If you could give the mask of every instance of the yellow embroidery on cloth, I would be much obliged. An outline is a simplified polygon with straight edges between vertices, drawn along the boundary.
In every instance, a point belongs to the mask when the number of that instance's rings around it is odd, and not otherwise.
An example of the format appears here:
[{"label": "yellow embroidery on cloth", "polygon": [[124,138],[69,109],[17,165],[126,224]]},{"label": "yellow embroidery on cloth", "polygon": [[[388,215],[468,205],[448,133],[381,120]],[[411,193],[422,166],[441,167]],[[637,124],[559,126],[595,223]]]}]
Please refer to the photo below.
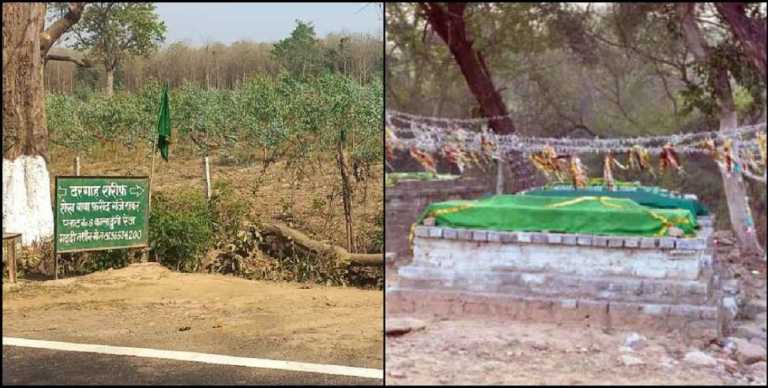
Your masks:
[{"label": "yellow embroidery on cloth", "polygon": [[[602,197],[592,196],[586,196],[584,197],[580,197],[575,199],[553,204],[547,206],[547,208],[557,208],[575,205],[576,204],[587,201],[592,201],[596,200],[608,207],[623,209],[626,207],[614,203],[610,203],[610,201],[617,201],[616,198],[601,196]],[[654,218],[658,220],[662,223],[662,227],[657,236],[665,236],[667,233],[669,228],[675,225],[675,224],[665,217],[645,207],[640,207]],[[688,219],[684,217],[679,217],[675,221],[680,224],[686,224],[690,223]]]}]

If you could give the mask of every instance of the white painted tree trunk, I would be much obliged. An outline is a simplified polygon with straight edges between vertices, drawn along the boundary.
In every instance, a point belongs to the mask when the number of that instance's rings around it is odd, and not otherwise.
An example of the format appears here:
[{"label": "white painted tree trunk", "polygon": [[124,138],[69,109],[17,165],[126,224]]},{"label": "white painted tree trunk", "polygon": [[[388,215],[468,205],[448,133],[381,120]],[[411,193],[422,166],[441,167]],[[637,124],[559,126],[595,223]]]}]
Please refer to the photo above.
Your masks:
[{"label": "white painted tree trunk", "polygon": [[112,69],[106,69],[106,89],[105,87],[106,96],[110,97],[113,96],[114,84],[114,70]]},{"label": "white painted tree trunk", "polygon": [[5,232],[22,233],[22,244],[26,246],[38,241],[50,239],[53,234],[53,213],[51,204],[50,179],[46,161],[40,156],[23,155],[13,160],[3,159],[3,198],[3,224]]}]

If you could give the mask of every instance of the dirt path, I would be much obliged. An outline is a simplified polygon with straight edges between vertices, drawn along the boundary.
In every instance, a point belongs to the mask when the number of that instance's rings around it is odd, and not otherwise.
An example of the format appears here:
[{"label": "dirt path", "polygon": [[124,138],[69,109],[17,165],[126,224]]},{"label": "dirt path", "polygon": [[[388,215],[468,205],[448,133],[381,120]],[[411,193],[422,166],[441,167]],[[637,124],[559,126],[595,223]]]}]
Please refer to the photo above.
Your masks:
[{"label": "dirt path", "polygon": [[[713,345],[702,351],[717,361],[715,366],[700,366],[684,361],[685,354],[696,349],[685,347],[682,333],[646,331],[637,333],[646,337],[646,347],[632,351],[622,349],[626,339],[633,332],[617,329],[608,333],[601,328],[575,323],[568,324],[472,319],[438,320],[426,315],[387,314],[387,327],[393,327],[392,323],[407,318],[417,318],[424,323],[425,328],[400,336],[387,336],[385,349],[386,365],[386,385],[431,385],[435,384],[520,385],[625,385],[629,384],[650,385],[762,385],[766,383],[766,363],[762,362],[746,366],[738,364],[720,347]],[[742,268],[741,279],[750,284],[766,285],[764,269],[751,276],[749,269]],[[397,265],[389,265],[386,274],[386,288],[395,287],[398,281]],[[627,365],[624,361],[639,361],[643,364]]]},{"label": "dirt path", "polygon": [[133,264],[123,269],[100,272],[77,278],[40,282],[23,281],[16,285],[3,284],[3,335],[24,338],[202,352],[285,360],[336,364],[382,369],[383,327],[382,316],[383,293],[379,290],[325,287],[292,283],[259,282],[223,275],[174,273],[155,263]]}]

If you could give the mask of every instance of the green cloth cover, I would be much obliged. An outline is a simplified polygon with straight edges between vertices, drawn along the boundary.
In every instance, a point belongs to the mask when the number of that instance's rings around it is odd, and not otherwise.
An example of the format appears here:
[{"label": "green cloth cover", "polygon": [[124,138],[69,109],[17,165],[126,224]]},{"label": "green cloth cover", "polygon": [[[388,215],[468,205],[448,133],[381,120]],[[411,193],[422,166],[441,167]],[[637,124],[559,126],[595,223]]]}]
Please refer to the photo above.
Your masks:
[{"label": "green cloth cover", "polygon": [[694,236],[697,225],[695,217],[690,211],[682,209],[656,209],[643,206],[629,199],[605,197],[583,197],[579,198],[525,195],[501,195],[477,200],[455,200],[430,204],[421,215],[416,223],[421,223],[425,218],[434,217],[438,226],[475,229],[484,229],[500,231],[551,232],[608,235],[667,236],[668,227],[673,225],[683,230],[686,236]]},{"label": "green cloth cover", "polygon": [[699,201],[682,197],[677,197],[667,190],[656,187],[638,186],[639,187],[621,186],[614,191],[610,191],[606,188],[602,186],[590,186],[586,188],[575,190],[572,186],[564,185],[531,189],[521,194],[540,196],[572,197],[587,196],[605,196],[615,198],[623,198],[630,199],[641,205],[659,209],[685,209],[697,216],[705,216],[710,213]]}]

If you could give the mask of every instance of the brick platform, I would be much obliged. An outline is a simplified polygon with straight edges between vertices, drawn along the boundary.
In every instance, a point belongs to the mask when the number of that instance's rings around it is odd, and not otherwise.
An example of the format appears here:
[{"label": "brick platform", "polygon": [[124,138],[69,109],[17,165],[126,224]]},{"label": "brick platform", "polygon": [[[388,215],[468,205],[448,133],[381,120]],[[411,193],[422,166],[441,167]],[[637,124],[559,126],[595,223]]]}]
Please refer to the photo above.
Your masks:
[{"label": "brick platform", "polygon": [[696,238],[651,238],[486,231],[419,226],[415,229],[413,262],[398,269],[399,284],[387,292],[387,310],[391,313],[429,313],[439,316],[473,315],[505,317],[511,319],[575,320],[591,319],[609,326],[622,326],[640,324],[687,330],[693,327],[716,330],[718,335],[728,330],[738,308],[735,293],[725,287],[717,264],[713,262],[713,250],[710,244],[713,221],[710,217],[700,217],[701,228]]}]

